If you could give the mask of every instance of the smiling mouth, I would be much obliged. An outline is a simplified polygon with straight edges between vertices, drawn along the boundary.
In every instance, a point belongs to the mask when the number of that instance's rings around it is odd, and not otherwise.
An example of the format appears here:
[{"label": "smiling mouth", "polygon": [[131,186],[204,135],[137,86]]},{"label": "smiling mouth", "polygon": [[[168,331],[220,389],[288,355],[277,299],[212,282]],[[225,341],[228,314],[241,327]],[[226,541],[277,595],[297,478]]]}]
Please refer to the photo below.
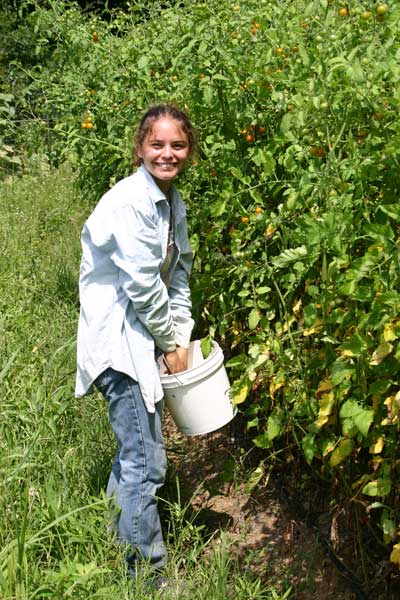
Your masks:
[{"label": "smiling mouth", "polygon": [[178,168],[177,165],[177,163],[155,163],[155,166],[162,171],[167,173]]}]

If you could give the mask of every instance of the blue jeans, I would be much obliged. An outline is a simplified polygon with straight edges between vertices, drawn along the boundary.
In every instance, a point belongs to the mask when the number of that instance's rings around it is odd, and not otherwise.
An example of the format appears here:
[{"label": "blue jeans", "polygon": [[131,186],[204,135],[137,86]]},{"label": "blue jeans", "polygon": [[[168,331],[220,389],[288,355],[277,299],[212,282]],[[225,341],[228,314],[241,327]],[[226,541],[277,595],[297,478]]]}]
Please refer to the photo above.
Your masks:
[{"label": "blue jeans", "polygon": [[116,529],[119,542],[127,546],[128,573],[133,577],[138,569],[138,563],[144,560],[153,568],[160,568],[165,564],[166,554],[158,511],[156,493],[164,483],[166,470],[166,454],[162,436],[162,402],[156,403],[156,413],[149,413],[146,409],[138,383],[127,375],[109,368],[93,382],[109,403],[109,419],[118,444],[118,450],[114,460],[107,488],[107,495],[114,498],[118,509],[116,520]]}]

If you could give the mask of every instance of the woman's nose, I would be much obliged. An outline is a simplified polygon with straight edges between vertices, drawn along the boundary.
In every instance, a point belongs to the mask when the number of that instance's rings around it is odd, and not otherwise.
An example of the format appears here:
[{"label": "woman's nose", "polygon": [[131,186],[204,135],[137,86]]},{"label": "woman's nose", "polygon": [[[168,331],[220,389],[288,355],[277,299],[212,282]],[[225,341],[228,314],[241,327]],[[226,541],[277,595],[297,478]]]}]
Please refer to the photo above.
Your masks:
[{"label": "woman's nose", "polygon": [[163,152],[162,153],[163,157],[169,158],[168,157],[172,156],[172,150],[171,146],[166,144],[163,148]]}]

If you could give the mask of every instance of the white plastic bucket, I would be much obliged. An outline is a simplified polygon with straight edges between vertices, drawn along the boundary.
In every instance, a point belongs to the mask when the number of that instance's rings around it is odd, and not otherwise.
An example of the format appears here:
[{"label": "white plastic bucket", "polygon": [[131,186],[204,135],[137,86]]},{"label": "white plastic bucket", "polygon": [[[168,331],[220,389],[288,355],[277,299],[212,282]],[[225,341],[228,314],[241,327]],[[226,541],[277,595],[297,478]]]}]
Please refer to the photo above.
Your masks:
[{"label": "white plastic bucket", "polygon": [[175,374],[167,374],[162,355],[159,360],[161,381],[167,406],[179,430],[183,433],[190,436],[206,434],[220,428],[232,420],[236,413],[236,408],[232,405],[229,395],[230,385],[224,365],[224,359],[222,351],[218,344],[214,341],[209,356],[204,360],[201,350],[200,341],[196,340],[189,345],[188,370]]}]

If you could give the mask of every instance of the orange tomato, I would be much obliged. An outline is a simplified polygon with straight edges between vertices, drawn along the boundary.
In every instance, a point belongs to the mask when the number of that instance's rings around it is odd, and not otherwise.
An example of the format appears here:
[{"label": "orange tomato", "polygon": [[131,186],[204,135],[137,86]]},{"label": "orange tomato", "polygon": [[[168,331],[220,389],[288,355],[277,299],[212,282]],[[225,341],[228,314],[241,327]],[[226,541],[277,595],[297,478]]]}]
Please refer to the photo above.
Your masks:
[{"label": "orange tomato", "polygon": [[323,158],[325,155],[326,154],[324,148],[320,147],[314,147],[310,148],[310,153],[314,156],[319,158]]},{"label": "orange tomato", "polygon": [[241,219],[242,223],[244,223],[244,224],[249,222],[249,217],[247,216],[243,216]]}]

